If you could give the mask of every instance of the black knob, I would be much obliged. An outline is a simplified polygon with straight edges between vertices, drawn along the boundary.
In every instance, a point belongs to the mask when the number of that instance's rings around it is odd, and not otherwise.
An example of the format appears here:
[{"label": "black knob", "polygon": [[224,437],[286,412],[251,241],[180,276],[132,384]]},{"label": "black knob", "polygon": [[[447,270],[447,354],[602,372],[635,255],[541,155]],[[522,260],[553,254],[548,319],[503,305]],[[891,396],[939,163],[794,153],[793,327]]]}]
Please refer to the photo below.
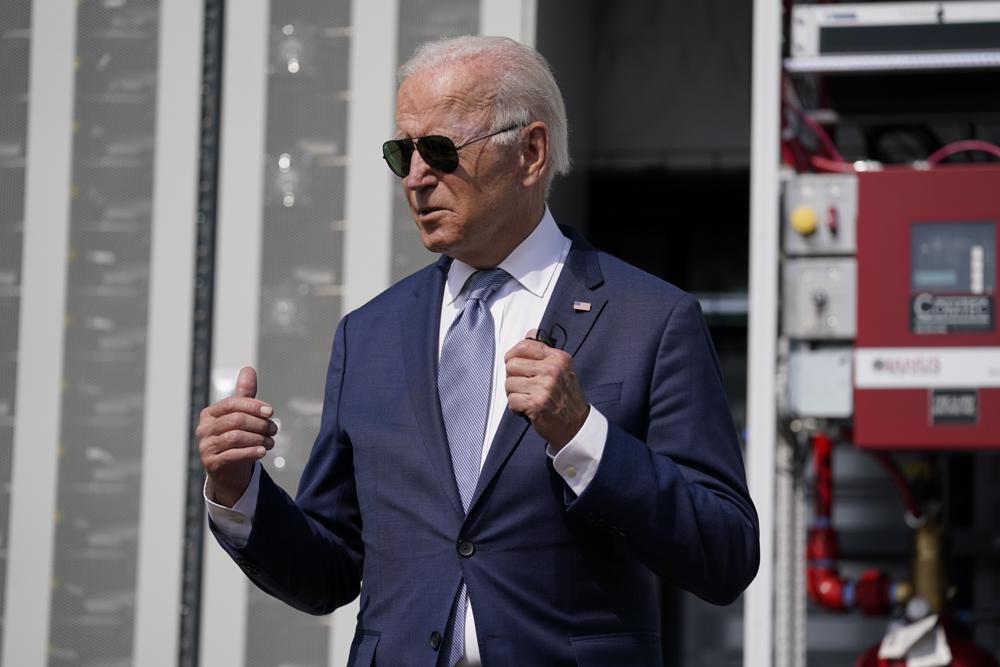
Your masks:
[{"label": "black knob", "polygon": [[475,550],[473,543],[464,540],[459,542],[457,548],[459,555],[466,558],[470,557],[474,554]]}]

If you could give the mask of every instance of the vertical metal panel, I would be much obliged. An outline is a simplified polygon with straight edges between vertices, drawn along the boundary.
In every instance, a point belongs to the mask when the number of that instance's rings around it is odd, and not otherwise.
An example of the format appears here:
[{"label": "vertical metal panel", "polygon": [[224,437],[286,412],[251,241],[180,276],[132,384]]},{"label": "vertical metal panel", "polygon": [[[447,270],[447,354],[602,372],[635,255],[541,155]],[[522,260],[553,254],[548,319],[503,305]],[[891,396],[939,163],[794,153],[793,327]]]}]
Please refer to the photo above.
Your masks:
[{"label": "vertical metal panel", "polygon": [[[0,79],[0,607],[4,600],[7,558],[13,433],[16,411],[15,383],[18,353],[22,251],[25,196],[25,165],[27,134],[27,111],[30,43],[31,0],[14,0],[0,7]],[[0,616],[0,629],[4,623]]]},{"label": "vertical metal panel", "polygon": [[781,3],[776,0],[755,0],[753,19],[751,154],[751,214],[747,412],[747,478],[760,520],[761,559],[758,575],[745,594],[744,627],[744,666],[764,667],[772,664],[774,640],[774,549],[776,414],[775,382],[776,363],[779,225],[779,134]]},{"label": "vertical metal panel", "polygon": [[192,47],[201,41],[201,2],[167,2],[160,5],[160,43],[156,113],[149,304],[146,368],[137,582],[133,665],[171,664],[177,652],[184,510],[184,483],[187,473],[186,451],[182,444],[188,441],[188,397],[193,307],[196,191],[201,51]]},{"label": "vertical metal panel", "polygon": [[479,33],[486,35],[507,36],[529,46],[535,46],[536,32],[537,0],[481,0]]},{"label": "vertical metal panel", "polygon": [[139,519],[138,500],[141,496],[148,315],[159,33],[159,3],[155,0],[139,0],[127,3],[82,4],[78,7],[73,146],[63,368],[63,399],[58,421],[60,429],[48,664],[127,664],[133,658],[136,599]]},{"label": "vertical metal panel", "polygon": [[211,392],[213,323],[220,145],[221,93],[225,0],[204,0],[202,7],[202,32],[198,147],[196,235],[197,250],[194,263],[193,320],[191,334],[191,367],[189,402],[187,454],[188,466],[185,493],[185,510],[179,636],[177,651],[177,667],[197,667],[200,649],[202,596],[206,531],[203,492],[205,473],[200,460],[199,445],[195,432],[201,411],[210,401]]},{"label": "vertical metal panel", "polygon": [[[399,7],[397,50],[397,63],[401,65],[408,60],[418,46],[427,41],[443,38],[478,33],[480,25],[480,3],[463,0],[400,0]],[[418,232],[401,189],[397,182],[393,202],[391,282],[395,282],[432,262],[435,257],[423,248]]]},{"label": "vertical metal panel", "polygon": [[[260,203],[264,133],[269,1],[265,0],[241,0],[227,4],[225,20],[223,91],[221,130],[218,233],[214,312],[213,369],[214,400],[231,391],[238,369],[244,365],[256,365],[262,218]],[[215,667],[242,667],[245,663],[245,632],[248,590],[245,576],[211,538],[205,544],[200,664]],[[262,378],[262,390],[267,392],[267,378]]]},{"label": "vertical metal panel", "polygon": [[[775,488],[776,526],[775,571],[779,576],[792,577],[797,562],[803,560],[803,552],[793,549],[797,545],[794,538],[797,495],[796,490],[796,463],[794,459],[794,443],[782,439],[778,439],[776,455],[777,469]],[[794,661],[794,648],[799,639],[795,633],[802,629],[802,625],[793,621],[799,596],[794,594],[790,586],[786,586],[774,600],[775,647],[774,658],[774,667],[798,667]]]},{"label": "vertical metal panel", "polygon": [[386,167],[380,155],[381,144],[393,134],[394,122],[396,61],[392,48],[386,48],[387,36],[395,35],[397,30],[397,0],[352,0],[353,37],[351,41],[350,84],[351,100],[348,129],[348,144],[351,160],[347,178],[346,206],[347,210],[344,263],[344,313],[362,305],[388,286],[391,274],[391,237],[393,196],[398,188],[398,181]]},{"label": "vertical metal panel", "polygon": [[43,11],[33,11],[31,29],[28,129],[18,344],[18,362],[16,372],[17,420],[14,424],[9,544],[5,591],[2,664],[26,667],[40,667],[47,655],[56,475],[62,368],[66,271],[64,253],[67,248],[72,117],[73,74],[76,12],[73,3],[54,3]]}]

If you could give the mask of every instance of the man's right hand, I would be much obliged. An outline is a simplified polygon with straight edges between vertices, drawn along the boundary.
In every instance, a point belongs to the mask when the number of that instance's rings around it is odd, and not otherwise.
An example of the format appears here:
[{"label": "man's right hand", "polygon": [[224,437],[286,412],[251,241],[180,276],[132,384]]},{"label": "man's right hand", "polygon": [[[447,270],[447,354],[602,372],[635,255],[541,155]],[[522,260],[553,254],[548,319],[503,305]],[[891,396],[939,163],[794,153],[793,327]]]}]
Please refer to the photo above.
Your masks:
[{"label": "man's right hand", "polygon": [[234,396],[223,399],[203,409],[195,433],[198,439],[201,462],[209,478],[209,487],[214,501],[226,507],[232,507],[247,489],[253,473],[255,462],[263,457],[274,445],[273,435],[277,432],[277,425],[269,419],[273,414],[273,407],[255,398],[257,390],[257,372],[251,367],[243,367],[239,373]]}]

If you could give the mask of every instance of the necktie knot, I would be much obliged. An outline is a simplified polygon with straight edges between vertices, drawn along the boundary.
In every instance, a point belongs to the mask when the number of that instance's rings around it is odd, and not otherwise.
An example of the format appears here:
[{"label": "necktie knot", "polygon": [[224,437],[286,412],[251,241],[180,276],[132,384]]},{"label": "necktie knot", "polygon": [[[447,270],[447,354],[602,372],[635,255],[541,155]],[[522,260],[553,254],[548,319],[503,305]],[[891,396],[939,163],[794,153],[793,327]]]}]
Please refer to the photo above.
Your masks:
[{"label": "necktie knot", "polygon": [[496,268],[495,269],[478,271],[471,276],[469,280],[469,292],[468,301],[477,300],[485,303],[495,291],[501,287],[507,280],[510,276],[504,269]]}]

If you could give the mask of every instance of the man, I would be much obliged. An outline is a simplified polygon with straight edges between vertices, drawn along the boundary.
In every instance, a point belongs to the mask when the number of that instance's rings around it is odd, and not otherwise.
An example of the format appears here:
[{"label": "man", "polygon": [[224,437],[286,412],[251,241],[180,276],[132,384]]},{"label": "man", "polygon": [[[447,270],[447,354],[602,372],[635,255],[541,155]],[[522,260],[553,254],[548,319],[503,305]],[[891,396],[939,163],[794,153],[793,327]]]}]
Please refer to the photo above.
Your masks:
[{"label": "man", "polygon": [[384,157],[401,182],[424,245],[442,258],[343,318],[334,337],[321,428],[294,502],[275,485],[257,462],[273,444],[272,408],[257,399],[254,370],[242,370],[236,395],[203,410],[198,432],[213,530],[220,542],[257,586],[301,610],[324,615],[360,595],[360,613],[349,665],[373,665],[660,665],[657,576],[718,604],[732,602],[754,576],[758,561],[758,528],[712,345],[695,298],[591,247],[573,231],[558,228],[544,203],[552,176],[568,169],[564,105],[548,66],[535,51],[504,38],[467,37],[424,45],[403,69],[397,100],[397,138],[384,144]]}]

